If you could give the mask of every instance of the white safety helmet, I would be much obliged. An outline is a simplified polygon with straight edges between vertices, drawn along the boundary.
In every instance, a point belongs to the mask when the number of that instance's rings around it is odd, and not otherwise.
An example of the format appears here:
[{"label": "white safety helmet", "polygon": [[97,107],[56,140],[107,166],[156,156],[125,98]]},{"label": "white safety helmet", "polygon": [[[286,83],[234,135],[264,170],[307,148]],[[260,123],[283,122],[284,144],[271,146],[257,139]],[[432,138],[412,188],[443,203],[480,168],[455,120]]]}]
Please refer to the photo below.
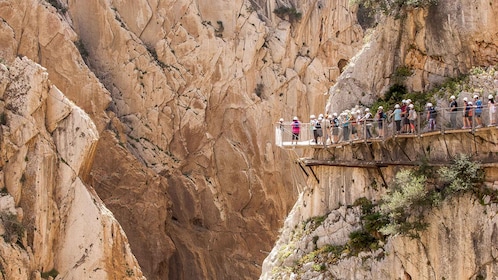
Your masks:
[{"label": "white safety helmet", "polygon": [[452,100],[456,99],[454,95],[450,96],[450,99]]},{"label": "white safety helmet", "polygon": [[323,118],[325,116],[323,114],[319,114],[319,118]]},{"label": "white safety helmet", "polygon": [[474,95],[473,98],[476,99],[480,97],[478,95]]},{"label": "white safety helmet", "polygon": [[370,110],[371,109],[367,108],[366,107],[365,112],[369,112]]},{"label": "white safety helmet", "polygon": [[412,102],[411,99],[407,99],[406,101],[407,103],[411,103]]},{"label": "white safety helmet", "polygon": [[489,94],[488,99],[493,99],[493,95],[490,95]]},{"label": "white safety helmet", "polygon": [[310,119],[315,119],[316,118],[315,115],[310,115]]},{"label": "white safety helmet", "polygon": [[469,101],[468,104],[469,105],[473,105],[473,102]]},{"label": "white safety helmet", "polygon": [[413,109],[414,107],[413,103],[412,105],[411,103],[409,106],[410,109]]},{"label": "white safety helmet", "polygon": [[463,100],[464,102],[468,101],[468,98],[466,96]]},{"label": "white safety helmet", "polygon": [[397,109],[400,108],[399,104],[395,104],[395,106],[393,106]]},{"label": "white safety helmet", "polygon": [[383,110],[383,106],[379,106],[378,109]]},{"label": "white safety helmet", "polygon": [[294,121],[298,120],[298,117],[296,115],[293,119]]},{"label": "white safety helmet", "polygon": [[407,102],[404,98],[402,101],[402,103],[406,103]]},{"label": "white safety helmet", "polygon": [[432,107],[433,106],[432,103],[427,103],[426,107]]},{"label": "white safety helmet", "polygon": [[284,119],[282,118],[281,117],[279,121],[281,122],[284,122]]}]

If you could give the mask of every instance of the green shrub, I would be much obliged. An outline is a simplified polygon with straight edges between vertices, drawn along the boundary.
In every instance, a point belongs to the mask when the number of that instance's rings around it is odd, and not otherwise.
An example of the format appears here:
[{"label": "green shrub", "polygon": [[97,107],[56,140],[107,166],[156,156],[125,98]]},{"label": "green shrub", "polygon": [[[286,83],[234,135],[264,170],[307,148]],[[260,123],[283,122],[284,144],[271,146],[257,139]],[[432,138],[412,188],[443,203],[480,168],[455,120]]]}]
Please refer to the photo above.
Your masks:
[{"label": "green shrub", "polygon": [[474,162],[470,161],[470,156],[463,154],[458,154],[453,160],[453,164],[448,167],[443,167],[438,170],[438,172],[440,179],[444,185],[445,193],[446,195],[450,195],[457,192],[462,191],[470,190],[475,187],[482,185],[484,178],[484,174],[479,163]]},{"label": "green shrub", "polygon": [[279,17],[283,19],[286,17],[288,17],[289,22],[293,23],[300,20],[302,16],[302,14],[301,13],[297,11],[295,7],[288,7],[283,6],[276,8],[273,12]]},{"label": "green shrub", "polygon": [[383,234],[388,235],[399,233],[417,237],[417,231],[424,228],[424,224],[417,219],[413,219],[414,216],[420,216],[422,211],[426,208],[427,205],[431,205],[430,197],[426,188],[426,176],[416,176],[411,170],[402,170],[396,174],[395,185],[393,189],[388,194],[383,197],[383,202],[381,206],[381,213],[387,217],[389,221],[387,225],[382,227],[380,230]]},{"label": "green shrub", "polygon": [[350,4],[357,4],[361,6],[369,9],[373,12],[377,11],[381,11],[382,13],[395,16],[399,16],[402,10],[408,8],[427,7],[438,4],[438,0],[378,0],[350,0]]},{"label": "green shrub", "polygon": [[371,234],[366,231],[362,229],[363,230],[352,231],[349,235],[348,247],[350,250],[350,254],[353,255],[357,255],[359,252],[364,251],[370,250],[372,248],[372,244],[376,244],[377,243],[377,239],[371,235]]}]

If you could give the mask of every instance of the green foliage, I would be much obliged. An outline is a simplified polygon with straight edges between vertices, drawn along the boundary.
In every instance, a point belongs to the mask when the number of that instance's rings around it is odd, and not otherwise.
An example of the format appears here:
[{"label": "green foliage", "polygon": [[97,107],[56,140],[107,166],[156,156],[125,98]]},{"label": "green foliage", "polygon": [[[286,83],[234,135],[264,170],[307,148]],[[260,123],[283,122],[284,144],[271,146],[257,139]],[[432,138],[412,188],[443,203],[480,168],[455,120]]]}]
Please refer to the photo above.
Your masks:
[{"label": "green foliage", "polygon": [[303,222],[303,228],[305,228],[307,232],[311,232],[315,230],[326,220],[327,216],[328,215],[325,215],[321,216],[315,216],[308,219]]},{"label": "green foliage", "polygon": [[484,180],[484,174],[479,163],[474,162],[470,161],[470,156],[463,154],[458,154],[453,160],[453,164],[448,167],[443,167],[438,170],[439,175],[446,188],[445,187],[446,194],[450,195],[457,192],[469,190],[482,184]]},{"label": "green foliage", "polygon": [[352,231],[349,235],[348,247],[351,255],[357,255],[359,252],[369,250],[372,248],[373,244],[377,244],[377,239],[371,235],[371,234],[366,231],[362,229],[363,230]]},{"label": "green foliage", "polygon": [[[476,194],[489,195],[492,200],[496,197],[496,193],[492,192],[483,192],[481,188],[484,178],[484,173],[479,163],[471,161],[470,155],[460,154],[453,159],[451,166],[443,167],[434,172],[433,169],[423,165],[416,171],[404,170],[397,173],[394,188],[383,199],[381,206],[381,213],[388,218],[389,223],[380,229],[383,234],[388,235],[401,233],[413,237],[417,237],[419,231],[423,230],[428,226],[423,221],[423,215],[424,211],[438,204],[444,199],[458,193],[465,191],[472,191]],[[427,180],[427,176],[433,177],[434,175],[438,175],[431,181]]]},{"label": "green foliage", "polygon": [[302,16],[302,14],[301,13],[297,11],[295,7],[290,7],[280,6],[282,7],[275,8],[273,12],[279,17],[283,19],[286,17],[288,18],[289,22],[293,23],[300,20]]},{"label": "green foliage", "polygon": [[414,105],[416,110],[420,112],[424,110],[426,102],[435,102],[431,93],[413,92],[408,92],[405,86],[399,83],[397,83],[392,85],[384,95],[384,97],[376,101],[372,106],[372,110],[376,110],[379,106],[383,106],[385,111],[389,110],[389,109],[394,107],[395,104],[400,104],[401,106],[401,101],[404,100],[410,99]]},{"label": "green foliage", "polygon": [[392,76],[392,78],[396,85],[397,84],[401,84],[405,81],[407,77],[411,76],[413,73],[412,69],[409,67],[405,65],[403,65],[397,67]]},{"label": "green foliage", "polygon": [[41,273],[41,277],[45,279],[49,279],[49,277],[51,277],[55,279],[58,275],[59,273],[54,267],[53,269],[47,272],[43,272]]},{"label": "green foliage", "polygon": [[388,222],[387,218],[383,214],[376,210],[378,207],[365,197],[361,197],[354,202],[353,206],[361,206],[362,212],[361,220],[363,225],[362,229],[350,233],[349,238],[348,247],[351,255],[357,255],[361,251],[365,251],[377,249],[379,246],[379,241],[384,240],[384,235],[380,231],[381,228],[385,226]]},{"label": "green foliage", "polygon": [[384,234],[389,235],[399,233],[411,236],[417,236],[417,231],[424,228],[424,224],[417,219],[412,219],[416,214],[420,214],[431,201],[425,184],[427,180],[425,176],[416,176],[411,170],[404,170],[396,173],[396,180],[394,188],[387,195],[383,197],[383,203],[381,206],[381,213],[385,215],[390,222],[379,230]]},{"label": "green foliage", "polygon": [[379,10],[383,13],[388,15],[399,16],[402,10],[408,8],[427,7],[438,4],[438,0],[377,0],[350,0],[350,4],[357,4],[373,11]]},{"label": "green foliage", "polygon": [[2,220],[5,231],[3,235],[3,237],[5,242],[11,242],[16,243],[20,241],[24,235],[25,231],[25,229],[23,225],[17,220],[17,216],[13,214],[10,212],[1,212],[0,215],[0,219]]}]

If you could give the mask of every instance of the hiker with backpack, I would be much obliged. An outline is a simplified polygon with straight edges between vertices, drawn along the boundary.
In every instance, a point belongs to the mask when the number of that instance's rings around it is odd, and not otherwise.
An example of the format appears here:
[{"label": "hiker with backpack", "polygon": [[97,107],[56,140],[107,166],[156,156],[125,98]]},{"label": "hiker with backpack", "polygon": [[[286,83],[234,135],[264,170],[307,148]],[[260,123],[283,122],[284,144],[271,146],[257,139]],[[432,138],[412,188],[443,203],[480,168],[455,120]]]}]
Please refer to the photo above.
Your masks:
[{"label": "hiker with backpack", "polygon": [[426,108],[427,108],[427,112],[428,130],[431,131],[432,131],[436,129],[436,124],[437,112],[432,103],[427,103]]}]

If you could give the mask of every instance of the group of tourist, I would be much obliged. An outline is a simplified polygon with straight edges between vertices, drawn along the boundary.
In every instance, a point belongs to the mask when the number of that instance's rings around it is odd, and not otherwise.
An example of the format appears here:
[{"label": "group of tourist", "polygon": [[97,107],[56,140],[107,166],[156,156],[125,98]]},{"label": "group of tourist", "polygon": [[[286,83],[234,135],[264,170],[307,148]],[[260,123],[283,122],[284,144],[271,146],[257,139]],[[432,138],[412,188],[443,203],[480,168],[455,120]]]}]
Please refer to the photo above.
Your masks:
[{"label": "group of tourist", "polygon": [[[393,120],[393,134],[416,134],[418,114],[414,107],[411,100],[401,100],[401,104],[395,104],[393,110],[385,114],[383,106],[379,106],[374,114],[371,113],[369,108],[362,108],[358,106],[350,110],[346,110],[339,114],[335,113],[329,115],[319,114],[318,117],[311,115],[309,125],[312,132],[312,138],[311,143],[318,144],[333,144],[345,141],[373,138],[372,129],[375,129],[376,137],[381,138],[385,136],[384,128],[389,120]],[[457,115],[458,111],[463,111],[462,114],[463,129],[471,128],[473,124],[476,129],[483,126],[482,116],[483,110],[483,103],[477,94],[473,96],[473,101],[469,101],[467,97],[463,98],[464,106],[460,108],[454,95],[450,97],[448,110],[449,112],[450,128],[457,129]],[[425,114],[421,116],[427,122],[426,131],[436,131],[438,111],[432,103],[426,103]],[[291,126],[292,140],[291,144],[297,144],[301,133],[301,123],[297,117],[294,117]],[[489,126],[496,126],[496,109],[493,95],[488,95],[489,122]],[[284,130],[284,119],[280,119],[281,129]]]}]

